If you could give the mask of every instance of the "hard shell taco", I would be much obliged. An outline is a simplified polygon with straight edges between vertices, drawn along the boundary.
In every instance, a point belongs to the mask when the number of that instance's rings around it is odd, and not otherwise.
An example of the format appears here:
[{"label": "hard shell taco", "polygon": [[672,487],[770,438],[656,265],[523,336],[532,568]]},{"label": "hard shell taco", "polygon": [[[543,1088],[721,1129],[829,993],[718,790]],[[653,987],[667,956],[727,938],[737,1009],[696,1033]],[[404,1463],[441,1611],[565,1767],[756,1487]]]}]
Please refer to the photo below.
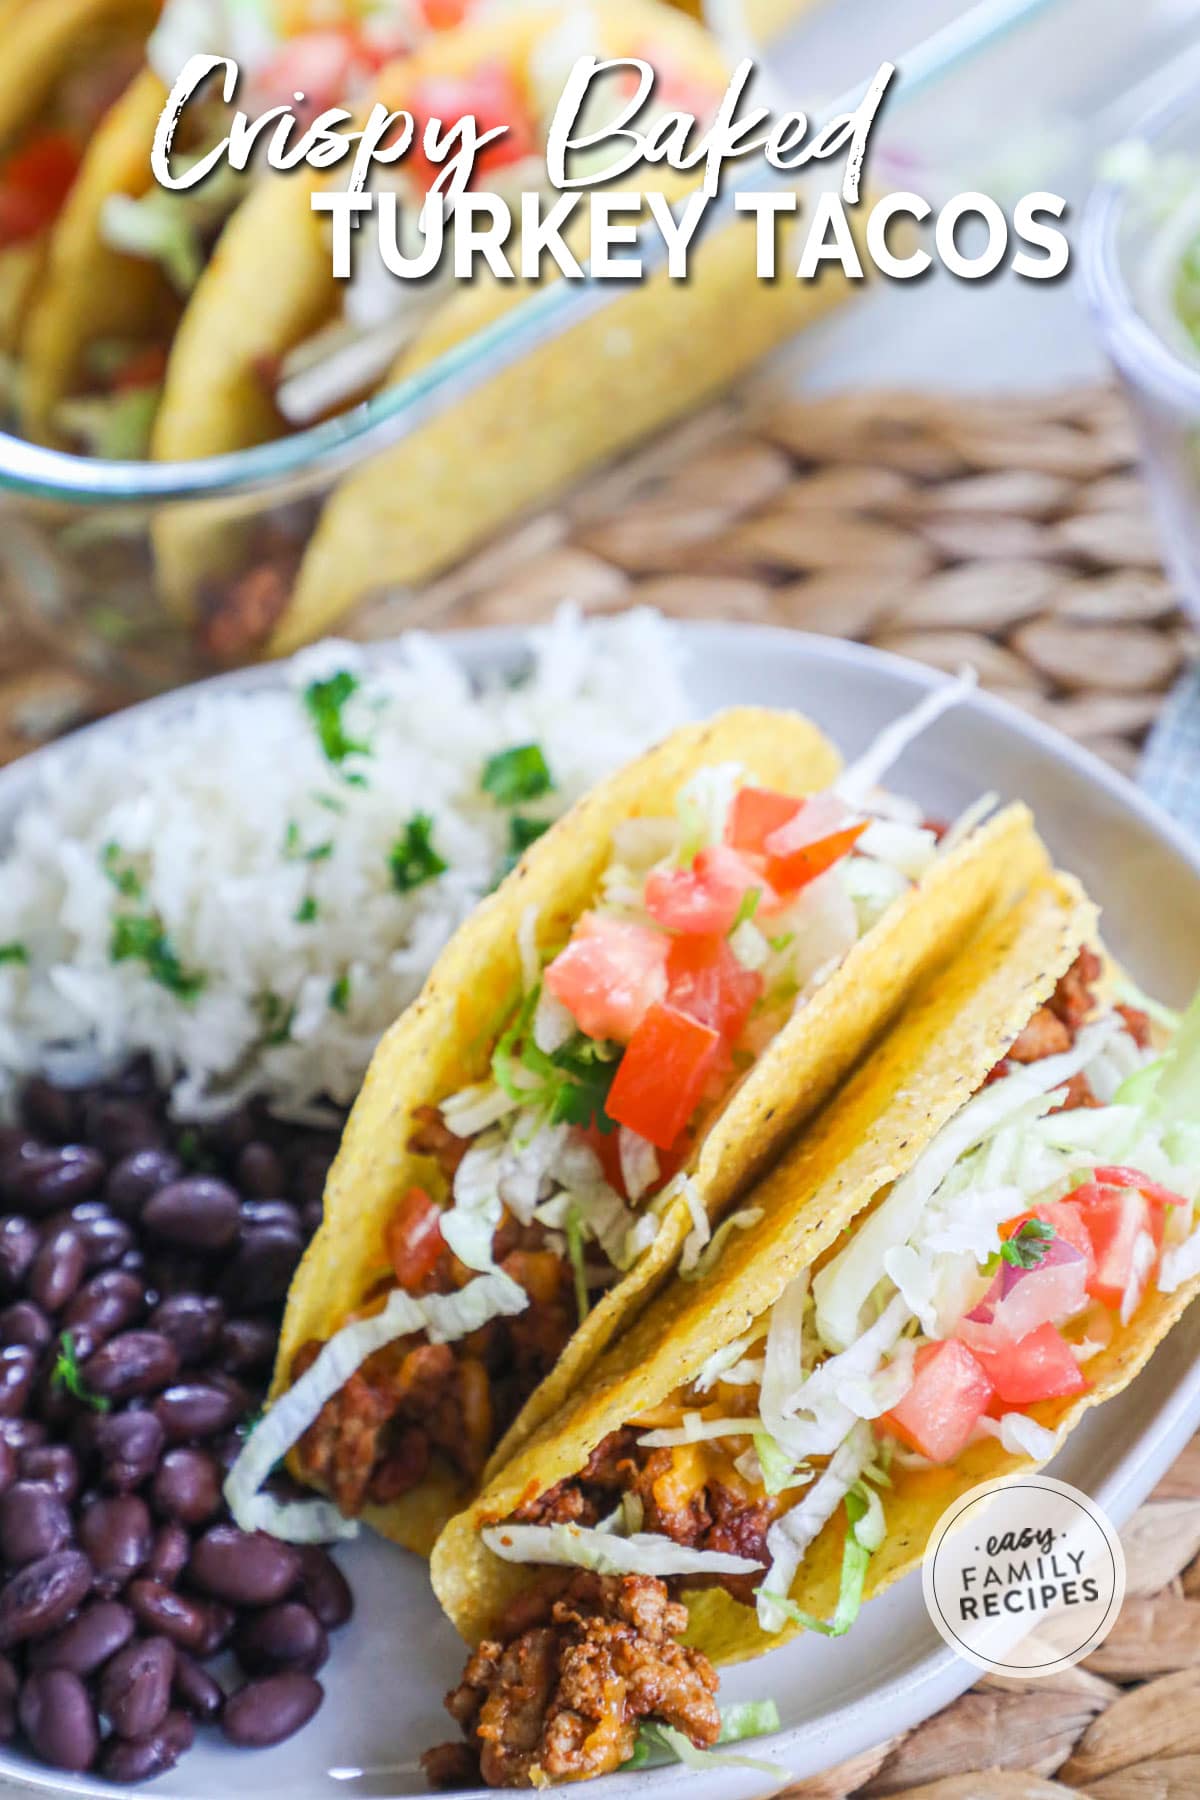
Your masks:
[{"label": "hard shell taco", "polygon": [[[245,0],[163,0],[161,19],[148,44],[148,61],[97,132],[54,240],[45,283],[29,329],[21,424],[28,435],[88,454],[127,458],[149,454],[176,335],[210,268],[220,289],[227,256],[223,234],[261,172],[256,161],[241,175],[224,164],[195,187],[173,192],[157,185],[150,164],[151,145],[168,93],[191,55],[202,52],[236,59],[242,76],[234,103],[253,118],[270,105],[304,96],[304,116],[338,105],[353,109],[386,64],[487,0]],[[272,277],[254,292],[252,307],[234,312],[241,336],[221,348],[235,362],[247,336],[272,351],[279,326],[278,297],[288,291],[287,243],[272,246]],[[186,106],[175,149],[175,164],[204,157],[227,133],[231,114],[215,77]],[[183,402],[184,418],[206,409],[204,388]],[[273,433],[271,424],[247,432],[245,442]]]},{"label": "hard shell taco", "polygon": [[[918,1564],[930,1531],[950,1501],[978,1483],[1043,1463],[1082,1413],[1126,1386],[1200,1285],[1199,1001],[1158,1047],[1148,1012],[1115,1002],[1095,942],[1095,912],[1071,881],[1046,875],[1021,903],[987,927],[927,989],[804,1137],[750,1196],[745,1229],[729,1238],[705,1289],[679,1279],[589,1374],[557,1417],[521,1448],[435,1546],[432,1576],[443,1605],[477,1651],[449,1704],[487,1781],[512,1786],[602,1773],[630,1756],[642,1717],[686,1757],[718,1738],[713,1663],[753,1657],[804,1628],[840,1636],[867,1598]],[[432,1772],[449,1777],[462,1761],[462,1744],[433,1758]],[[582,1643],[595,1680],[586,1692],[577,1675]],[[649,1666],[674,1675],[655,1689],[644,1679]],[[657,1622],[639,1646],[638,1612]],[[664,1635],[662,1609],[681,1600]]]},{"label": "hard shell taco", "polygon": [[4,48],[0,64],[0,355],[15,359],[45,262],[49,240],[100,121],[136,73],[160,0],[8,0],[0,10],[0,33]]},{"label": "hard shell taco", "polygon": [[[703,1275],[722,1216],[885,1026],[915,981],[962,938],[982,911],[1023,891],[1045,862],[1024,808],[1012,808],[983,829],[938,836],[911,806],[876,786],[902,745],[957,692],[951,683],[891,729],[848,771],[813,725],[794,715],[742,709],[682,730],[598,789],[541,838],[452,941],[419,1000],[386,1037],[370,1069],[329,1183],[324,1224],[292,1287],[276,1370],[273,1405],[227,1485],[236,1517],[282,1534],[342,1532],[359,1513],[398,1542],[424,1551],[483,1476],[575,1391],[585,1371],[663,1282],[676,1262]],[[280,1456],[296,1447],[291,1468],[334,1502],[281,1507],[259,1489]],[[497,765],[495,787],[519,807],[543,777],[529,746]]]}]

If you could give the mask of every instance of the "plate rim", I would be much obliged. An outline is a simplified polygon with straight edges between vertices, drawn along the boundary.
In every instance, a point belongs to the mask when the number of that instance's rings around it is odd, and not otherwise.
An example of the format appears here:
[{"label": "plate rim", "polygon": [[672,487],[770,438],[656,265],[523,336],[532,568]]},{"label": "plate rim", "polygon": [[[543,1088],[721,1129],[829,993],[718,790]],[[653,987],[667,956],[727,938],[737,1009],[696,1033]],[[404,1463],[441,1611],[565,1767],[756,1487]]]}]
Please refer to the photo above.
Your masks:
[{"label": "plate rim", "polygon": [[[881,1740],[919,1724],[973,1685],[979,1673],[940,1641],[874,1689],[869,1707],[856,1698],[812,1721],[796,1724],[755,1742],[754,1751],[782,1759],[778,1779],[744,1771],[715,1770],[704,1778],[708,1792],[732,1800],[772,1794],[799,1777],[787,1760],[789,1748],[804,1746],[803,1766],[810,1773],[860,1754]],[[720,657],[721,645],[734,640],[741,648],[828,668],[876,671],[918,692],[934,690],[950,677],[905,657],[847,640],[767,624],[667,619],[665,624],[681,650],[684,694],[694,686],[693,658]],[[979,687],[963,701],[964,710],[980,712],[1050,761],[1068,767],[1084,784],[1101,788],[1125,816],[1136,820],[1173,855],[1200,895],[1200,844],[1133,782],[1049,724]],[[0,845],[7,836],[8,820],[45,769],[76,754],[97,737],[136,731],[141,724],[182,715],[209,695],[267,692],[284,686],[290,659],[209,676],[144,700],[40,747],[0,770]],[[1147,1435],[1136,1435],[1093,1494],[1120,1525],[1144,1499],[1200,1423],[1200,1360],[1157,1412]],[[324,639],[343,643],[367,662],[388,663],[402,655],[406,638],[432,636],[474,675],[521,663],[546,624],[442,631],[412,630],[384,640]],[[111,1795],[123,1790],[88,1774],[75,1776],[13,1759],[7,1746],[0,1748],[0,1784],[24,1791]],[[630,1800],[646,1791],[642,1775],[610,1776],[599,1785],[605,1800]],[[196,1788],[172,1786],[170,1774],[150,1784],[149,1790],[172,1800],[202,1800]],[[654,1770],[658,1782],[697,1781],[696,1773],[680,1767]],[[824,1761],[824,1747],[837,1745]]]}]

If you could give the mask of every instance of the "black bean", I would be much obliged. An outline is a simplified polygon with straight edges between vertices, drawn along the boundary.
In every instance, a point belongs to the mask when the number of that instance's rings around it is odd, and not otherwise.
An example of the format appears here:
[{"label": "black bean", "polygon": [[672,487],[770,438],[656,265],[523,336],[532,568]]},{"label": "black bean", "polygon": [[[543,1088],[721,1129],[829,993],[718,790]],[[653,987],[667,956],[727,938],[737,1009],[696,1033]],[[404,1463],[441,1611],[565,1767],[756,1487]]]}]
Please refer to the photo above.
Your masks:
[{"label": "black bean", "polygon": [[79,1135],[82,1117],[80,1097],[77,1092],[59,1086],[39,1075],[26,1082],[21,1098],[21,1115],[33,1133],[59,1143],[67,1143]]},{"label": "black bean", "polygon": [[82,1602],[92,1588],[93,1573],[87,1558],[77,1550],[62,1550],[24,1568],[11,1577],[0,1591],[0,1649],[56,1630]]},{"label": "black bean", "polygon": [[278,1226],[300,1237],[302,1229],[299,1211],[288,1200],[276,1198],[245,1201],[241,1210],[243,1229],[248,1232],[268,1226]]},{"label": "black bean", "polygon": [[142,1211],[142,1224],[157,1237],[170,1244],[189,1251],[216,1252],[229,1248],[237,1237],[240,1226],[240,1204],[236,1191],[219,1179],[202,1175],[185,1177],[160,1190],[147,1202]]},{"label": "black bean", "polygon": [[301,1210],[301,1220],[302,1234],[306,1242],[315,1235],[323,1223],[324,1211],[324,1204],[321,1198],[305,1201]]},{"label": "black bean", "polygon": [[260,1140],[255,1140],[244,1147],[237,1159],[236,1172],[237,1184],[243,1193],[257,1199],[270,1199],[282,1195],[286,1190],[286,1176],[283,1160],[272,1146]]},{"label": "black bean", "polygon": [[169,1339],[158,1333],[142,1330],[123,1332],[109,1340],[84,1363],[82,1371],[84,1383],[92,1393],[116,1400],[157,1392],[172,1381],[179,1368],[179,1354]]},{"label": "black bean", "polygon": [[129,1609],[116,1601],[101,1600],[88,1605],[70,1622],[51,1636],[37,1641],[31,1648],[29,1659],[30,1669],[65,1668],[80,1676],[88,1676],[124,1647],[134,1635],[135,1621]]},{"label": "black bean", "polygon": [[336,1149],[335,1145],[328,1149],[312,1148],[304,1150],[294,1160],[289,1192],[293,1193],[302,1206],[309,1203],[322,1204],[329,1171]]},{"label": "black bean", "polygon": [[208,1523],[221,1508],[222,1471],[214,1457],[202,1449],[181,1447],[169,1450],[157,1470],[152,1487],[152,1501],[155,1511],[163,1517],[193,1528]]},{"label": "black bean", "polygon": [[249,1683],[226,1701],[221,1720],[223,1732],[230,1742],[241,1747],[262,1748],[273,1746],[293,1735],[309,1722],[321,1705],[324,1695],[320,1684],[314,1678],[299,1671],[289,1671]]},{"label": "black bean", "polygon": [[153,1195],[179,1178],[184,1167],[176,1156],[162,1149],[140,1149],[125,1157],[115,1165],[109,1176],[106,1188],[106,1200],[113,1212],[123,1219],[135,1223],[145,1204]]},{"label": "black bean", "polygon": [[141,1498],[131,1493],[94,1499],[84,1507],[78,1522],[79,1543],[87,1554],[95,1571],[96,1592],[107,1599],[113,1597],[144,1567],[151,1550],[153,1531],[149,1509]]},{"label": "black bean", "polygon": [[83,1241],[87,1268],[90,1272],[115,1266],[134,1245],[134,1235],[129,1226],[117,1217],[101,1202],[87,1202],[71,1210],[70,1220]]},{"label": "black bean", "polygon": [[18,1704],[18,1715],[23,1732],[38,1755],[52,1766],[79,1773],[89,1768],[97,1756],[100,1741],[95,1709],[81,1678],[67,1670],[55,1669],[37,1672],[28,1677],[21,1689]]},{"label": "black bean", "polygon": [[214,1379],[178,1382],[165,1389],[154,1402],[154,1411],[163,1427],[168,1444],[182,1444],[213,1437],[230,1428],[245,1410],[246,1396],[235,1384],[221,1385]]},{"label": "black bean", "polygon": [[0,1416],[16,1418],[25,1411],[37,1366],[36,1353],[28,1345],[16,1344],[0,1349]]},{"label": "black bean", "polygon": [[29,1418],[4,1416],[0,1408],[0,1438],[18,1455],[28,1448],[45,1443],[48,1435],[46,1427],[42,1422]]},{"label": "black bean", "polygon": [[141,1738],[156,1730],[166,1715],[170,1702],[175,1656],[174,1646],[167,1638],[160,1636],[132,1642],[114,1656],[104,1669],[99,1682],[97,1696],[101,1712],[107,1716],[115,1732],[127,1739]]},{"label": "black bean", "polygon": [[[71,1300],[64,1314],[64,1324],[76,1334],[81,1327],[86,1327],[96,1348],[117,1332],[122,1331],[137,1319],[144,1304],[143,1285],[135,1276],[117,1269],[106,1269],[86,1282]],[[79,1355],[79,1338],[73,1340]]]},{"label": "black bean", "polygon": [[36,1155],[28,1155],[6,1165],[4,1186],[10,1199],[20,1210],[39,1215],[46,1215],[92,1197],[104,1181],[106,1170],[104,1158],[91,1146],[75,1144],[60,1147],[40,1149]]},{"label": "black bean", "polygon": [[0,1499],[0,1552],[8,1565],[14,1568],[38,1561],[68,1546],[74,1536],[69,1508],[49,1483],[19,1480]]},{"label": "black bean", "polygon": [[36,1227],[27,1217],[9,1214],[0,1219],[0,1292],[15,1293],[21,1288],[39,1248],[40,1237]]},{"label": "black bean", "polygon": [[196,1659],[184,1651],[176,1649],[173,1692],[180,1705],[201,1722],[211,1722],[219,1717],[225,1701],[224,1692],[218,1683]]},{"label": "black bean", "polygon": [[248,1613],[239,1620],[233,1636],[234,1652],[242,1668],[250,1676],[274,1673],[291,1667],[314,1675],[328,1658],[329,1646],[325,1632],[312,1611],[305,1605],[295,1601],[281,1603],[258,1612]]},{"label": "black bean", "polygon": [[259,1127],[254,1110],[247,1104],[207,1125],[201,1135],[201,1144],[205,1152],[228,1158],[236,1158],[245,1147],[259,1136]]},{"label": "black bean", "polygon": [[58,1313],[76,1292],[86,1272],[86,1257],[82,1238],[76,1228],[65,1226],[53,1232],[43,1239],[29,1275],[29,1289],[33,1298],[50,1314]]},{"label": "black bean", "polygon": [[182,1251],[152,1250],[147,1253],[144,1273],[151,1304],[156,1306],[162,1299],[186,1293],[202,1293],[210,1286],[212,1278],[211,1261],[194,1254],[186,1255]]},{"label": "black bean", "polygon": [[99,1763],[100,1773],[109,1781],[124,1787],[150,1780],[173,1769],[194,1742],[194,1728],[191,1720],[183,1710],[170,1711],[157,1730],[141,1739],[123,1739],[115,1735],[106,1742]]},{"label": "black bean", "polygon": [[146,1579],[132,1581],[127,1591],[126,1599],[142,1629],[151,1634],[161,1633],[178,1646],[195,1654],[205,1641],[210,1629],[210,1621],[204,1603],[178,1593],[159,1582]]},{"label": "black bean", "polygon": [[300,1233],[278,1226],[266,1226],[249,1231],[223,1273],[217,1289],[231,1310],[270,1305],[283,1300],[303,1251]]},{"label": "black bean", "polygon": [[111,1161],[122,1159],[139,1150],[160,1147],[163,1140],[162,1128],[149,1108],[135,1099],[113,1096],[91,1098],[85,1105],[85,1134]]},{"label": "black bean", "polygon": [[8,1742],[15,1735],[17,1723],[17,1702],[19,1686],[19,1679],[15,1665],[6,1657],[0,1656],[0,1743]]},{"label": "black bean", "polygon": [[0,1495],[6,1492],[18,1475],[21,1460],[19,1452],[4,1438],[0,1438]]},{"label": "black bean", "polygon": [[155,1534],[150,1554],[145,1569],[145,1576],[149,1580],[172,1588],[186,1566],[191,1552],[191,1540],[183,1526],[174,1522],[167,1522],[159,1527]]},{"label": "black bean", "polygon": [[232,1607],[216,1600],[207,1602],[204,1608],[204,1623],[200,1639],[194,1652],[200,1660],[207,1661],[225,1649],[230,1644],[237,1621],[237,1614]]},{"label": "black bean", "polygon": [[217,1357],[221,1367],[233,1373],[240,1373],[268,1369],[273,1363],[277,1341],[277,1331],[269,1321],[255,1318],[234,1318],[226,1321],[221,1331],[217,1351]]},{"label": "black bean", "polygon": [[328,1631],[339,1631],[354,1617],[354,1597],[349,1583],[331,1555],[318,1544],[302,1544],[300,1551],[300,1596]]},{"label": "black bean", "polygon": [[88,1424],[90,1443],[101,1463],[101,1482],[106,1488],[124,1494],[139,1486],[153,1473],[163,1449],[165,1440],[161,1425],[152,1411],[146,1410],[94,1417]]},{"label": "black bean", "polygon": [[21,1452],[19,1459],[20,1476],[23,1480],[45,1482],[69,1505],[76,1497],[80,1483],[78,1459],[68,1445],[35,1445]]},{"label": "black bean", "polygon": [[173,1295],[156,1305],[149,1321],[150,1327],[170,1339],[178,1350],[181,1362],[184,1366],[209,1360],[217,1349],[225,1316],[222,1304],[215,1296],[184,1292]]},{"label": "black bean", "polygon": [[296,1584],[302,1568],[296,1549],[262,1532],[244,1533],[230,1523],[212,1527],[194,1546],[189,1571],[191,1582],[204,1592],[239,1606],[267,1606],[286,1597]]},{"label": "black bean", "polygon": [[24,1345],[39,1353],[46,1348],[54,1334],[51,1322],[37,1305],[31,1300],[16,1301],[0,1313],[0,1343],[7,1345]]}]

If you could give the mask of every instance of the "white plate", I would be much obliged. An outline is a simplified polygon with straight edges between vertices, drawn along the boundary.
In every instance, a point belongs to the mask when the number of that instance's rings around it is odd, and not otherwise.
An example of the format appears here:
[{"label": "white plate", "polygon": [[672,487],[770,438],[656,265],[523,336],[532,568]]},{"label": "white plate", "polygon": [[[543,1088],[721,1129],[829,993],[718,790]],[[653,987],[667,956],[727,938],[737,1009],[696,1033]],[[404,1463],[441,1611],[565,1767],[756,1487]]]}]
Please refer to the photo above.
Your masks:
[{"label": "white plate", "polygon": [[[1167,1000],[1183,1001],[1200,978],[1200,852],[1126,782],[1068,742],[983,694],[948,716],[908,754],[899,785],[937,815],[951,815],[986,788],[1029,801],[1061,864],[1079,874],[1103,906],[1107,939],[1140,980]],[[359,1607],[323,1674],[328,1698],[314,1723],[293,1742],[249,1758],[208,1733],[177,1769],[145,1791],[184,1799],[211,1800],[248,1792],[297,1800],[389,1800],[424,1790],[416,1758],[423,1748],[453,1735],[440,1699],[461,1671],[462,1648],[432,1599],[422,1563],[374,1540],[353,1544],[344,1557]],[[828,1767],[918,1722],[969,1686],[976,1672],[946,1649],[924,1613],[918,1574],[867,1607],[849,1637],[831,1642],[805,1637],[760,1662],[729,1671],[722,1684],[726,1700],[775,1697],[785,1730],[753,1749],[779,1763],[780,1780],[749,1772],[655,1771],[655,1788],[687,1785],[695,1800],[740,1800]],[[740,701],[789,706],[811,713],[847,753],[853,754],[934,679],[914,665],[838,641],[752,627],[699,625],[681,628],[697,713]],[[1056,1474],[1094,1494],[1119,1523],[1128,1518],[1200,1423],[1200,1311],[1194,1311],[1171,1335],[1138,1381],[1079,1429],[1053,1465]],[[65,1777],[9,1752],[0,1755],[0,1778],[62,1792],[111,1795],[114,1789],[90,1779]],[[519,652],[517,634],[500,631],[459,636],[452,641],[476,671],[511,667]],[[52,749],[0,775],[0,830],[26,790],[34,762],[58,753]],[[592,1789],[598,1800],[645,1800],[647,1776],[614,1776]],[[237,686],[262,686],[276,679],[269,670],[225,679]],[[188,706],[185,693],[153,703],[166,711]],[[120,733],[121,719],[91,729]]]}]

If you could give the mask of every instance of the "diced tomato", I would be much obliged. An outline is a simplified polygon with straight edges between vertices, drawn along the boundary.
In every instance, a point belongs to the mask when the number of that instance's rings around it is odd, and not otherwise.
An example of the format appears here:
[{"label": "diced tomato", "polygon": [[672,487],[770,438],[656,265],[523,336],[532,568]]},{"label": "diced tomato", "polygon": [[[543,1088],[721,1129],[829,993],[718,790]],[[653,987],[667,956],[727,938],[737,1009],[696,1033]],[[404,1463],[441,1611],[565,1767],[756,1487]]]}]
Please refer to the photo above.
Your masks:
[{"label": "diced tomato", "polygon": [[1074,1198],[1070,1197],[1061,1201],[1042,1203],[1018,1215],[1001,1226],[999,1234],[1003,1241],[1017,1234],[1025,1223],[1031,1219],[1037,1219],[1051,1226],[1056,1235],[1081,1253],[1087,1261],[1089,1280],[1094,1273],[1095,1261],[1090,1235]]},{"label": "diced tomato", "polygon": [[1066,1396],[1084,1391],[1088,1383],[1067,1341],[1053,1323],[1045,1322],[1014,1343],[999,1345],[992,1349],[977,1348],[975,1354],[986,1373],[999,1400],[1007,1405],[1021,1407],[1046,1399]]},{"label": "diced tomato", "polygon": [[788,823],[800,811],[803,800],[775,791],[748,786],[739,789],[735,796],[726,822],[725,841],[736,850],[763,853],[765,840],[770,834]]},{"label": "diced tomato", "polygon": [[614,1129],[607,1132],[603,1131],[594,1123],[583,1129],[582,1134],[600,1162],[605,1180],[624,1198],[628,1198],[621,1164],[618,1132]]},{"label": "diced tomato", "polygon": [[590,1037],[628,1041],[651,1005],[665,998],[667,989],[666,963],[670,940],[651,927],[592,913],[582,916],[568,945],[545,971],[545,987],[569,1010],[582,1031]]},{"label": "diced tomato", "polygon": [[718,1031],[727,1046],[737,1043],[751,1011],[763,992],[763,976],[740,965],[724,936],[705,937],[691,936],[677,938],[671,943],[667,959],[667,1002],[691,1018]]},{"label": "diced tomato", "polygon": [[7,160],[0,171],[0,248],[5,248],[33,239],[53,223],[63,206],[79,168],[80,150],[74,139],[66,132],[44,132]]},{"label": "diced tomato", "polygon": [[702,1096],[706,1080],[721,1051],[722,1042],[718,1032],[668,1005],[656,1004],[649,1008],[620,1062],[605,1105],[609,1116],[645,1137],[659,1149],[669,1150],[685,1129]]},{"label": "diced tomato", "polygon": [[883,1416],[882,1423],[909,1446],[936,1463],[952,1462],[966,1447],[981,1415],[986,1411],[993,1387],[979,1360],[967,1346],[953,1338],[923,1346],[915,1357],[913,1383],[899,1404]]},{"label": "diced tomato", "polygon": [[722,845],[699,850],[690,868],[653,869],[646,880],[644,899],[651,916],[668,931],[708,936],[727,933],[733,925],[746,894],[755,888],[765,895],[766,883],[762,873],[736,851]]},{"label": "diced tomato", "polygon": [[437,33],[448,30],[465,22],[472,10],[472,0],[417,0],[417,11],[427,29]]},{"label": "diced tomato", "polygon": [[825,793],[803,803],[792,819],[767,834],[764,843],[767,878],[778,892],[794,892],[827,870],[849,852],[867,827],[868,820],[855,820],[843,802],[833,793]]},{"label": "diced tomato", "polygon": [[498,127],[506,127],[504,135],[484,146],[476,158],[473,175],[476,185],[486,187],[489,174],[537,153],[535,126],[526,101],[512,72],[501,62],[486,63],[469,76],[445,75],[430,76],[416,83],[401,103],[415,118],[414,140],[406,162],[415,180],[428,191],[445,165],[434,164],[426,155],[424,143],[425,129],[430,120],[440,120],[441,136],[462,118],[474,116],[481,134]]},{"label": "diced tomato", "polygon": [[409,1294],[420,1295],[446,1247],[441,1231],[439,1208],[421,1186],[414,1186],[407,1190],[389,1221],[386,1235],[388,1252],[398,1285]]},{"label": "diced tomato", "polygon": [[149,344],[132,352],[110,383],[113,393],[160,385],[165,376],[168,356],[166,345]]},{"label": "diced tomato", "polygon": [[1105,1166],[1094,1169],[1094,1178],[1097,1184],[1125,1188],[1135,1188],[1152,1203],[1161,1206],[1188,1205],[1184,1197],[1162,1184],[1153,1181],[1137,1170],[1121,1166]]},{"label": "diced tomato", "polygon": [[1092,1241],[1096,1267],[1087,1291],[1104,1304],[1120,1312],[1123,1322],[1127,1322],[1141,1303],[1156,1266],[1164,1229],[1164,1208],[1135,1188],[1104,1185],[1094,1181],[1078,1188],[1073,1195]]}]

